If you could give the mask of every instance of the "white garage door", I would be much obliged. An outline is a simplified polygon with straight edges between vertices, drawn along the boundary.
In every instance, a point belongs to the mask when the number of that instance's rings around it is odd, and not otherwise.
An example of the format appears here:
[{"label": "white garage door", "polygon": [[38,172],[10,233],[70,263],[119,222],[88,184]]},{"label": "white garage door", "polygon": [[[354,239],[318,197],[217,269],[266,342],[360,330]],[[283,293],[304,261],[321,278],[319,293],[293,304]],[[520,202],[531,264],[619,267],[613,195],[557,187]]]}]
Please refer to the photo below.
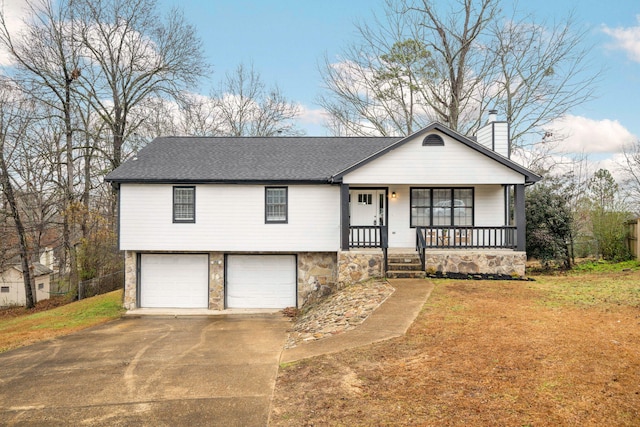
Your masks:
[{"label": "white garage door", "polygon": [[188,254],[141,254],[141,297],[140,301],[141,307],[168,308],[208,308],[208,256],[200,254],[196,255]]},{"label": "white garage door", "polygon": [[296,306],[296,261],[294,255],[229,255],[227,259],[226,272],[226,303],[228,308],[283,308]]}]

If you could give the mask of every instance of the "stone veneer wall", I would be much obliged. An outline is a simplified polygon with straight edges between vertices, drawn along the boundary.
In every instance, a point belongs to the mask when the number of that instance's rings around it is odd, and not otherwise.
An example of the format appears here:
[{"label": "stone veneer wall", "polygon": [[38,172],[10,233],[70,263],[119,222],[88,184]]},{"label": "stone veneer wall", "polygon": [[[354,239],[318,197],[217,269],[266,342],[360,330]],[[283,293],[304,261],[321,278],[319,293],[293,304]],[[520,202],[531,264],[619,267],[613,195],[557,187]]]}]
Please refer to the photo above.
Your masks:
[{"label": "stone veneer wall", "polygon": [[[383,269],[384,258],[380,250],[352,250],[335,253],[327,252],[306,252],[297,254],[298,291],[297,296],[298,307],[328,295],[345,286],[372,278],[384,276]],[[525,276],[526,252],[498,251],[426,251],[426,271],[441,272],[502,274]],[[209,310],[224,310],[224,253],[212,251],[209,255],[210,268],[209,277]],[[133,251],[125,251],[125,273],[124,308],[128,310],[136,309],[137,303],[137,283],[136,279],[137,265],[137,253]]]},{"label": "stone veneer wall", "polygon": [[224,254],[220,252],[211,252],[209,255],[209,264],[210,262],[209,271],[209,309],[214,310],[224,310],[225,308],[224,284],[225,280],[224,274],[225,270],[224,258]]},{"label": "stone veneer wall", "polygon": [[132,310],[136,308],[137,288],[136,272],[137,270],[137,256],[136,252],[130,251],[125,251],[125,277],[123,305],[125,309]]},{"label": "stone veneer wall", "polygon": [[425,257],[426,271],[441,272],[466,273],[470,274],[477,273],[497,274],[525,276],[526,252],[504,251],[495,250],[493,251],[463,251],[445,250],[436,252],[427,250]]},{"label": "stone veneer wall", "polygon": [[377,277],[384,277],[383,267],[384,261],[383,255],[381,250],[352,250],[350,251],[342,251],[338,252],[338,286],[345,286],[372,278]]},{"label": "stone veneer wall", "polygon": [[297,302],[299,307],[330,294],[336,290],[337,284],[337,254],[334,252],[306,252],[297,254],[297,273],[298,279]]}]

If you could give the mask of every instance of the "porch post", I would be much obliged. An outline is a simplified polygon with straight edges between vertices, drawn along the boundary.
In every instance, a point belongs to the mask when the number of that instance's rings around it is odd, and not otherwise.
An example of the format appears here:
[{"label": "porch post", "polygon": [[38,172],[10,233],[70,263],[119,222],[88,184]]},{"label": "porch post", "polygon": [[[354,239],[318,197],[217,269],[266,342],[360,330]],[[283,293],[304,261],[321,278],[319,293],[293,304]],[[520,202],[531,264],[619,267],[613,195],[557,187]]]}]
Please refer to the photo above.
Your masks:
[{"label": "porch post", "polygon": [[340,208],[341,230],[341,250],[349,250],[349,184],[341,184],[340,189]]},{"label": "porch post", "polygon": [[518,251],[526,251],[526,227],[525,204],[525,188],[524,184],[517,184],[515,187],[514,196],[515,210],[516,232],[516,242]]}]

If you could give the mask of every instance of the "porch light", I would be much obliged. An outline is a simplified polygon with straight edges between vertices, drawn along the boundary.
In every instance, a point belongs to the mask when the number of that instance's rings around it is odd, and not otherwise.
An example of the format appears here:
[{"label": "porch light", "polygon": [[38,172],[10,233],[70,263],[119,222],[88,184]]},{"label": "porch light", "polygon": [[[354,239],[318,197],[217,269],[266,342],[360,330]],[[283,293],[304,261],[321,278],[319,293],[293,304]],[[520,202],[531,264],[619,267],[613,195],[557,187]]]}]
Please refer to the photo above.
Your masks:
[{"label": "porch light", "polygon": [[396,199],[397,195],[396,196],[396,192],[392,192],[391,197],[392,199]]}]

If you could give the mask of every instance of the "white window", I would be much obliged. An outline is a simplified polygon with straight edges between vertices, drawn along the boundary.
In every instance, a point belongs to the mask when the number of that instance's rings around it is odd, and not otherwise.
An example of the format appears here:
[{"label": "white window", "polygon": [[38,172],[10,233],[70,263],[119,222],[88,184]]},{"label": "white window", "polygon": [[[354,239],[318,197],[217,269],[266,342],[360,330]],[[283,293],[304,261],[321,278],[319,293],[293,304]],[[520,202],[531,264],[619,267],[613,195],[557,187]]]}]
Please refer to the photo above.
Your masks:
[{"label": "white window", "polygon": [[173,189],[173,223],[195,223],[195,187],[191,186],[175,186]]},{"label": "white window", "polygon": [[3,293],[9,293],[10,291],[10,287],[8,286],[4,286],[0,287],[0,292]]},{"label": "white window", "polygon": [[287,223],[288,219],[288,187],[265,187],[265,223]]},{"label": "white window", "polygon": [[44,285],[45,284],[42,283],[38,284],[38,290],[44,290]]}]

